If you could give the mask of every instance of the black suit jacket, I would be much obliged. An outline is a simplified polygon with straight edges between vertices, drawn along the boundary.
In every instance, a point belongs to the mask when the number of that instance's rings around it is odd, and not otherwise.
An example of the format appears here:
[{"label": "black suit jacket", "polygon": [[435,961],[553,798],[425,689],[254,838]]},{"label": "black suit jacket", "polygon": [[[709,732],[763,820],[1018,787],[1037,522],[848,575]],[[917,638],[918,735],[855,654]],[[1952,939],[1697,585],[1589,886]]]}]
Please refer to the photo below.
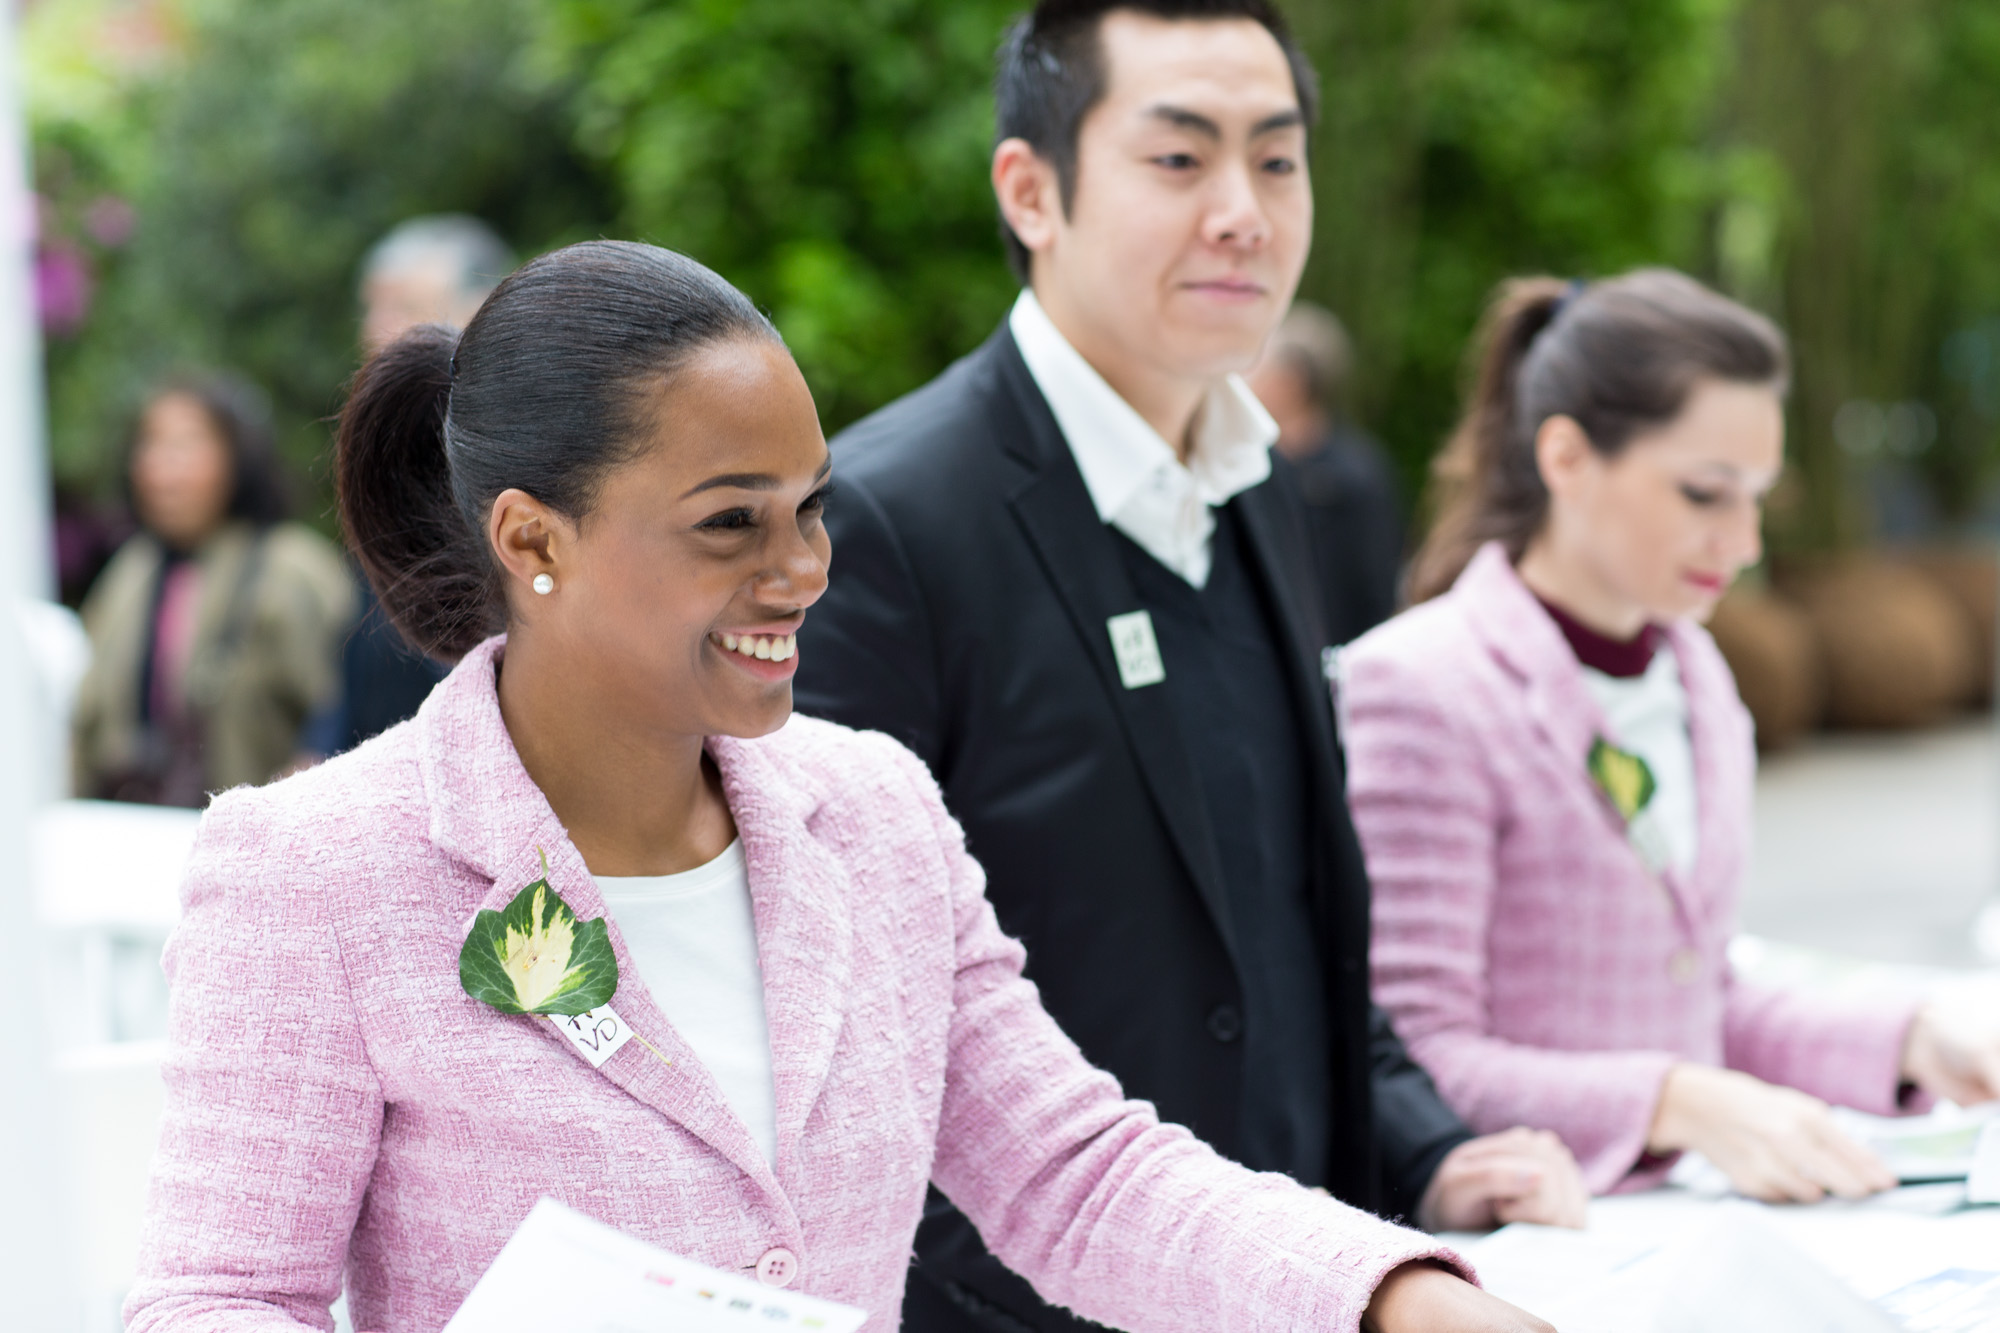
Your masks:
[{"label": "black suit jacket", "polygon": [[1401,502],[1389,462],[1378,444],[1361,431],[1342,425],[1330,430],[1315,452],[1295,461],[1274,450],[1272,463],[1303,498],[1328,641],[1336,645],[1350,642],[1395,614],[1403,551]]},{"label": "black suit jacket", "polygon": [[[799,711],[894,735],[930,765],[986,874],[1002,926],[1023,940],[1044,1004],[1090,1059],[1227,1155],[1233,1154],[1242,1091],[1239,960],[1228,931],[1217,849],[1195,770],[1162,689],[1122,687],[1105,621],[1139,605],[1128,575],[1052,415],[1006,327],[935,381],[844,432],[833,443],[835,490],[827,513],[834,549],[830,590],[800,631]],[[1295,492],[1276,478],[1237,497],[1254,569],[1278,605],[1313,787],[1312,899],[1321,950],[1335,1083],[1330,1188],[1349,1202],[1395,1215],[1411,1212],[1440,1157],[1469,1134],[1407,1055],[1368,993],[1369,893],[1357,841],[1344,805],[1342,768],[1321,660],[1322,631],[1303,511]],[[919,1235],[919,1275],[907,1314],[912,1327],[1071,1327],[986,1254],[963,1219],[936,1200]]]}]

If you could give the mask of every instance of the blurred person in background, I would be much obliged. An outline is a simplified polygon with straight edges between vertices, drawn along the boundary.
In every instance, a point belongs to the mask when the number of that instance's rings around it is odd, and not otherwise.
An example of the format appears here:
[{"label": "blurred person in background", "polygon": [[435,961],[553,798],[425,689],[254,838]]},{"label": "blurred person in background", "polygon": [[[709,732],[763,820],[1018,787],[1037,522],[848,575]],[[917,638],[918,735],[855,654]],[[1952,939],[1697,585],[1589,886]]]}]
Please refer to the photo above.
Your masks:
[{"label": "blurred person in background", "polygon": [[1445,498],[1411,575],[1419,605],[1348,648],[1339,671],[1350,803],[1374,887],[1374,991],[1447,1098],[1476,1129],[1528,1123],[1561,1134],[1598,1193],[1658,1182],[1676,1152],[1699,1150],[1747,1194],[1771,1200],[1863,1195],[1896,1183],[1883,1162],[1837,1127],[1826,1102],[1893,1115],[1921,1091],[1968,1104],[2000,1095],[2000,1032],[1910,996],[1838,998],[1764,986],[1733,975],[1727,954],[1748,857],[1755,758],[1751,723],[1704,622],[1737,573],[1761,559],[1761,505],[1781,470],[1788,349],[1771,322],[1674,271],[1644,270],[1587,285],[1535,278],[1505,285],[1486,319],[1476,394],[1437,467]]},{"label": "blurred person in background", "polygon": [[[360,344],[366,358],[420,324],[434,324],[461,329],[514,264],[511,250],[486,223],[465,214],[420,216],[399,224],[371,248],[362,266]],[[310,731],[325,754],[342,752],[414,714],[447,669],[413,649],[392,626],[366,579],[356,578],[361,607],[359,617],[342,650],[342,692],[336,706],[314,719]]]},{"label": "blurred person in background", "polygon": [[1245,380],[1279,426],[1273,470],[1290,473],[1306,507],[1329,644],[1345,644],[1394,614],[1403,556],[1401,502],[1391,466],[1379,443],[1352,421],[1346,409],[1352,368],[1352,343],[1339,320],[1322,306],[1295,301]]},{"label": "blurred person in background", "polygon": [[392,229],[371,248],[363,263],[360,287],[362,310],[360,340],[364,356],[371,356],[415,326],[432,323],[462,329],[502,278],[515,267],[513,255],[506,243],[483,221],[465,214],[441,214],[411,218]]},{"label": "blurred person in background", "polygon": [[[835,440],[831,588],[801,632],[800,709],[898,738],[929,764],[984,867],[1002,926],[1023,938],[1043,1002],[1090,1058],[1232,1159],[1427,1227],[1474,1228],[1514,1219],[1582,1224],[1585,1194],[1574,1162],[1553,1136],[1523,1130],[1476,1140],[1409,1057],[1367,991],[1368,886],[1345,806],[1307,522],[1294,490],[1268,466],[1277,428],[1240,379],[1290,304],[1312,233],[1306,150],[1314,77],[1274,9],[1259,0],[1046,0],[1011,30],[1000,51],[992,176],[1010,256],[1025,290],[983,348]],[[1084,1329],[988,1251],[968,1219],[940,1194],[927,1207],[903,1319],[910,1330]],[[1471,1302],[1448,1275],[1429,1268],[1390,1279],[1381,1328],[1518,1328],[1518,1312]]]},{"label": "blurred person in background", "polygon": [[82,606],[94,658],[78,694],[74,724],[76,791],[90,797],[198,807],[210,791],[268,781],[294,762],[306,718],[337,696],[338,637],[354,616],[354,588],[338,552],[321,536],[287,518],[263,395],[233,376],[214,375],[173,381],[150,396],[133,432],[125,468],[130,502],[141,529],[117,551]]}]

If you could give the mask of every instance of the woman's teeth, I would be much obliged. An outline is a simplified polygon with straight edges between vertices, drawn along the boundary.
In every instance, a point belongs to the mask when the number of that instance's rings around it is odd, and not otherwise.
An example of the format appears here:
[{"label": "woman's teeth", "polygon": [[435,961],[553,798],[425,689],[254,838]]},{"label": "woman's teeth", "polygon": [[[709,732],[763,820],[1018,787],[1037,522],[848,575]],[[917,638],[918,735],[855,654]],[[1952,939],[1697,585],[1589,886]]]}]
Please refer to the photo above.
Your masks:
[{"label": "woman's teeth", "polygon": [[785,661],[792,657],[796,650],[796,636],[740,636],[724,633],[719,636],[721,644],[726,650],[762,660]]}]

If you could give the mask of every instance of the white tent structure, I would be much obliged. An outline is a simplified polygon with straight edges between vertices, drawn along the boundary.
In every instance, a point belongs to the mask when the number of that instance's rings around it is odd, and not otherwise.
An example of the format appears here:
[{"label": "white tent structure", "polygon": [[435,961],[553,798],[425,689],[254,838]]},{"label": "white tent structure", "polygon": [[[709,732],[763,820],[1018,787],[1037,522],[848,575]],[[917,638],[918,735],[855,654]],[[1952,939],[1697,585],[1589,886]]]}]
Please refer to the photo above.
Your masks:
[{"label": "white tent structure", "polygon": [[0,264],[0,593],[11,598],[47,599],[55,593],[48,507],[48,473],[43,438],[41,354],[33,307],[32,244],[35,215],[28,182],[25,128],[21,113],[15,32],[10,22],[0,34],[0,234],[6,252]]},{"label": "white tent structure", "polygon": [[12,869],[0,875],[0,915],[13,982],[7,1019],[0,1026],[0,1155],[0,1291],[6,1291],[7,1327],[24,1331],[79,1329],[85,1303],[74,1257],[65,1164],[72,1161],[56,1101],[46,1045],[48,1012],[62,997],[44,994],[38,967],[43,943],[25,860],[31,816],[42,795],[49,757],[41,753],[45,731],[36,715],[38,683],[32,676],[15,606],[23,600],[47,598],[53,589],[46,466],[42,429],[40,348],[32,305],[32,202],[29,194],[11,5],[0,23],[0,612],[0,833],[0,846],[12,850]]}]

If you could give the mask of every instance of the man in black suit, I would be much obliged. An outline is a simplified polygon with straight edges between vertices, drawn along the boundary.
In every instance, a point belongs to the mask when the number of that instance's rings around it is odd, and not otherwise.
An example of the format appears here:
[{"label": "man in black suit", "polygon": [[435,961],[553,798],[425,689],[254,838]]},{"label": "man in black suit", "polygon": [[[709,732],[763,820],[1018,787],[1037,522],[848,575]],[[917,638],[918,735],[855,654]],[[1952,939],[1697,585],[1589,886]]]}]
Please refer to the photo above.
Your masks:
[{"label": "man in black suit", "polygon": [[[1306,255],[1311,211],[1304,154],[1313,78],[1272,10],[1258,0],[1112,4],[1048,1],[1013,29],[1001,53],[993,177],[1012,258],[1029,285],[1008,320],[978,352],[836,440],[832,586],[800,631],[799,710],[895,735],[930,764],[986,873],[1001,923],[1024,940],[1045,1004],[1091,1059],[1234,1159],[1327,1189],[1351,1203],[1435,1225],[1482,1226],[1502,1217],[1581,1221],[1582,1187],[1573,1162],[1551,1137],[1521,1131],[1474,1141],[1368,1000],[1368,885],[1346,810],[1306,530],[1296,494],[1268,481],[1273,424],[1238,378],[1288,304]],[[1081,1328],[988,1255],[964,1218],[934,1196],[921,1230],[904,1323],[919,1332]],[[1433,1268],[1408,1268],[1384,1282],[1369,1320],[1381,1329],[1516,1329],[1536,1326]]]}]

